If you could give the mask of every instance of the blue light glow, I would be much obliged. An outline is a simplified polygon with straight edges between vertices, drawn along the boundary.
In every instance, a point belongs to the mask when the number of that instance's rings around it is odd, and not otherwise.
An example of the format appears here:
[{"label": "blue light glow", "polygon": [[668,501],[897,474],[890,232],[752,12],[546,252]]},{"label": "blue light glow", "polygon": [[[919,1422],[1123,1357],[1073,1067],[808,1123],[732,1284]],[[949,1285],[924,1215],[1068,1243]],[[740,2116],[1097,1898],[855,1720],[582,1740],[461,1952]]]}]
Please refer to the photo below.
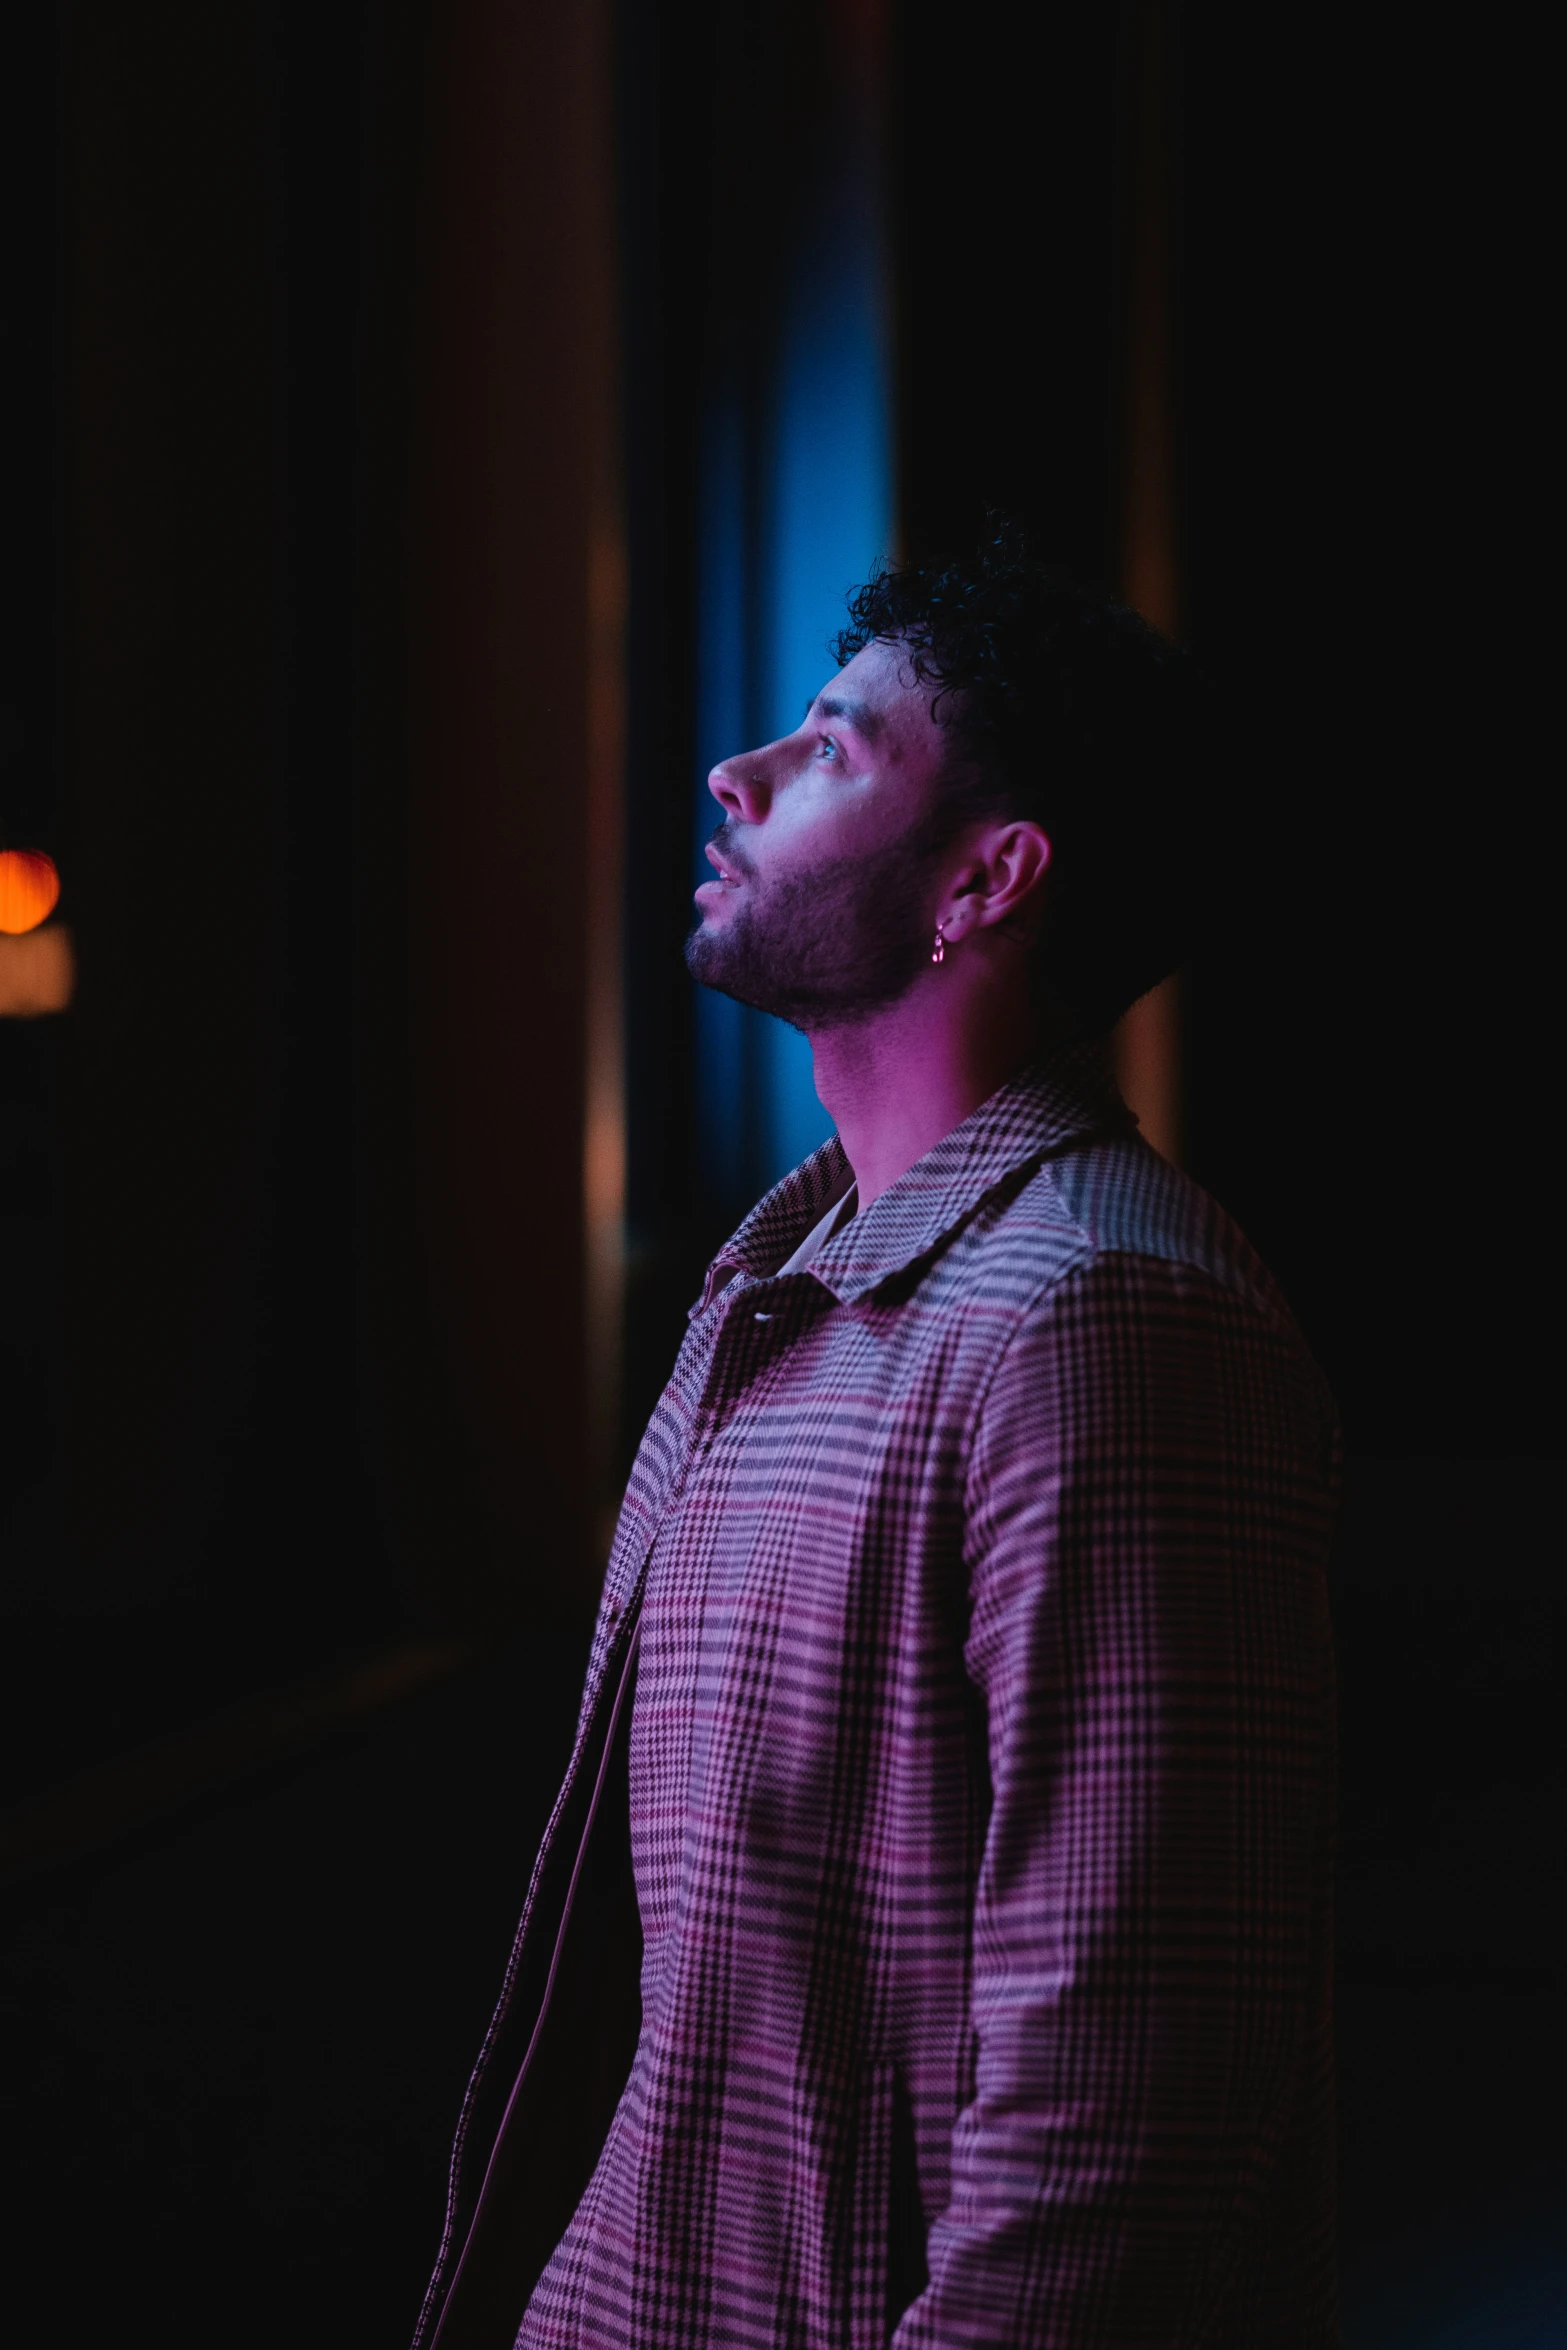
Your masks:
[{"label": "blue light glow", "polygon": [[[718,759],[789,731],[833,668],[828,643],[844,622],[846,596],[892,548],[893,499],[886,305],[875,208],[863,189],[840,209],[798,270],[765,379],[745,398],[731,388],[715,399],[707,424],[699,613],[697,879],[708,874],[699,852],[719,817],[704,780]],[[738,1212],[825,1139],[833,1128],[815,1093],[808,1042],[785,1025],[698,990],[698,1103],[704,1165],[713,1194]]]}]

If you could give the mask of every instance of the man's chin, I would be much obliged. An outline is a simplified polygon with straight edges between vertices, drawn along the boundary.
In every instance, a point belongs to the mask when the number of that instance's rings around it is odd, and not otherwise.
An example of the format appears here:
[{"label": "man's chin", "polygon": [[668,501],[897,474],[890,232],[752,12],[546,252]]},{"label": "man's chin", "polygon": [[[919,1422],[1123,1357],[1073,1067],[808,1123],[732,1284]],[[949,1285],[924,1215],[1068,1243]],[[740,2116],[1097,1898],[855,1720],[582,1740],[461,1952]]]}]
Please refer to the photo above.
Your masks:
[{"label": "man's chin", "polygon": [[801,1025],[791,1008],[777,1000],[777,991],[757,968],[755,957],[748,952],[744,935],[735,936],[736,926],[704,919],[687,939],[685,950],[686,967],[697,982],[713,992],[722,994],[747,1007]]},{"label": "man's chin", "polygon": [[720,928],[704,915],[687,937],[684,952],[688,972],[702,985],[722,990],[724,986],[723,970],[726,941]]},{"label": "man's chin", "polygon": [[704,918],[686,939],[685,960],[691,976],[700,984],[717,992],[736,995],[738,1000],[746,1000],[738,991],[744,985],[747,956],[736,952],[727,925]]}]

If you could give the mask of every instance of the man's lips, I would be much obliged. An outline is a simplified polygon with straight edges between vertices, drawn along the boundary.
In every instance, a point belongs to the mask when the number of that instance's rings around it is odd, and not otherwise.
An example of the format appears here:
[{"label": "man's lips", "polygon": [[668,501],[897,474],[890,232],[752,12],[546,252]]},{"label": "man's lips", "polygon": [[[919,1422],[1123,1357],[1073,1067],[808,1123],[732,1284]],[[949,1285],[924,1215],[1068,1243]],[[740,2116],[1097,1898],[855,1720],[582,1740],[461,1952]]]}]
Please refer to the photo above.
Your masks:
[{"label": "man's lips", "polygon": [[699,886],[695,892],[695,902],[705,909],[710,909],[741,888],[748,876],[732,853],[726,854],[710,841],[705,848],[705,854],[715,870],[716,878]]}]

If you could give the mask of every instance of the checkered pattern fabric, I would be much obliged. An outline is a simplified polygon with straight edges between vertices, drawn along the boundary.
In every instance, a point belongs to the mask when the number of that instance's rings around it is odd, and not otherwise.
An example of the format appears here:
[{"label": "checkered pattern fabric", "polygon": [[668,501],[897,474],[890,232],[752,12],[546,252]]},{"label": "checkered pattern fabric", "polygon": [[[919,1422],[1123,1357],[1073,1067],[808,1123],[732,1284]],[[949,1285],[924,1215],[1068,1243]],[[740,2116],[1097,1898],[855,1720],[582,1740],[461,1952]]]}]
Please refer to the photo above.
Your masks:
[{"label": "checkered pattern fabric", "polygon": [[[1337,1474],[1333,1405],[1271,1279],[1224,1213],[1138,1139],[1094,1048],[1074,1048],[1005,1087],[834,1238],[804,1273],[774,1274],[846,1179],[832,1142],[765,1198],[717,1260],[633,1472],[611,1559],[582,1709],[586,1738],[634,1607],[640,1650],[629,1759],[632,1845],[644,1940],[641,2044],[595,2173],[521,2320],[526,2350],[1024,2350],[1284,2350],[1333,2342],[1330,1987],[1332,1672],[1324,1572]],[[448,2242],[424,2321],[428,2341],[486,2149],[459,2141]]]}]

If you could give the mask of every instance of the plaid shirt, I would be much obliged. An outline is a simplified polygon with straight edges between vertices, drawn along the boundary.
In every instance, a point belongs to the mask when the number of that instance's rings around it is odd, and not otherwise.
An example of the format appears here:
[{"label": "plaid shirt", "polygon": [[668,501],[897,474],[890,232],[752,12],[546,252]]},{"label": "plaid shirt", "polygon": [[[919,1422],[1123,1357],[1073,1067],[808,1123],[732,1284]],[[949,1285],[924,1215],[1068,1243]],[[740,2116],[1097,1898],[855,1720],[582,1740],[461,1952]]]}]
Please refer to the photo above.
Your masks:
[{"label": "plaid shirt", "polygon": [[630,1839],[643,1937],[640,2038],[595,2170],[551,2258],[535,2262],[496,2341],[541,2350],[959,2350],[1314,2347],[1334,2341],[1329,1980],[1333,1677],[1324,1580],[1338,1458],[1333,1404],[1268,1273],[1217,1205],[1138,1140],[1095,1048],[1074,1047],[1004,1087],[794,1274],[778,1268],[847,1180],[833,1141],[767,1195],[717,1259],[629,1482],[591,1653],[573,1768],[545,1842],[501,2003],[460,2128],[446,2241],[420,2331],[432,2343],[516,2059],[548,1994],[529,1973],[552,1855],[584,1834],[571,1791],[598,1763],[637,1623],[629,1750]]}]

